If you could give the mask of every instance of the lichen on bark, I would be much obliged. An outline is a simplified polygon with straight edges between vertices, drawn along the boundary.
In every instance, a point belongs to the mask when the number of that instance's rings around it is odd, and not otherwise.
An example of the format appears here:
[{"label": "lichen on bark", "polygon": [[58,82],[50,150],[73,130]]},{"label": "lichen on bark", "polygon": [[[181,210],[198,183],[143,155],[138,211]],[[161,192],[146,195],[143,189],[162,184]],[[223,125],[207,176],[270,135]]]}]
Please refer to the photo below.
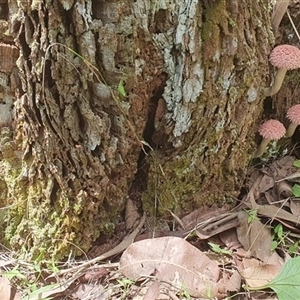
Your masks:
[{"label": "lichen on bark", "polygon": [[[112,233],[124,207],[127,194],[135,173],[141,144],[138,139],[145,125],[146,119],[131,119],[130,115],[137,115],[137,107],[132,104],[139,99],[133,94],[128,98],[121,98],[116,89],[121,79],[126,79],[127,83],[133,82],[136,75],[133,57],[133,43],[135,38],[134,19],[126,3],[99,1],[95,4],[90,1],[62,2],[54,1],[40,1],[28,4],[11,1],[10,10],[11,33],[15,38],[16,44],[20,50],[20,55],[16,64],[19,70],[20,82],[18,86],[18,94],[14,104],[15,112],[12,126],[14,133],[13,140],[20,153],[16,158],[19,167],[14,170],[13,185],[9,186],[9,172],[4,173],[2,184],[7,187],[8,203],[13,204],[6,218],[6,238],[12,248],[28,258],[35,258],[43,251],[45,258],[59,259],[69,255],[70,251],[75,255],[79,255],[90,248],[93,241],[103,233]],[[135,130],[132,124],[138,125]]]},{"label": "lichen on bark", "polygon": [[[163,96],[167,104],[167,110],[165,116],[165,124],[173,124],[172,133],[167,135],[168,141],[167,146],[157,151],[157,156],[148,160],[154,175],[149,175],[148,188],[143,198],[144,205],[150,212],[156,198],[158,202],[158,215],[166,215],[168,209],[182,214],[200,206],[232,200],[238,195],[255,146],[253,142],[257,121],[261,113],[261,104],[263,97],[260,87],[265,86],[264,74],[267,74],[269,48],[274,39],[270,27],[270,9],[267,1],[249,4],[245,1],[193,1],[177,2],[173,14],[169,13],[173,29],[160,34],[169,38],[160,49],[165,54],[164,59],[167,65],[166,70],[168,79]],[[190,17],[181,22],[180,11],[190,12]],[[198,81],[196,86],[184,87],[192,80]],[[179,44],[177,37],[178,30],[182,33]],[[163,49],[173,49],[170,53]],[[190,97],[191,90],[195,93]]]},{"label": "lichen on bark", "polygon": [[[266,69],[269,44],[272,40],[267,0],[249,5],[246,1],[222,0],[124,1],[86,0],[74,1],[62,0],[23,2],[12,0],[9,4],[9,21],[11,34],[21,53],[16,64],[19,80],[15,80],[14,117],[9,130],[13,148],[11,161],[2,156],[0,168],[6,171],[0,181],[5,190],[0,197],[7,197],[8,204],[13,204],[6,218],[7,225],[5,233],[11,247],[30,258],[36,258],[42,250],[46,257],[60,259],[71,252],[76,255],[88,250],[94,240],[102,234],[112,232],[119,221],[131,185],[144,154],[140,141],[143,137],[155,149],[147,159],[149,167],[147,188],[143,195],[144,210],[153,213],[153,199],[159,195],[159,214],[164,215],[168,208],[181,214],[201,205],[224,201],[237,192],[253,150],[253,134],[260,111],[260,91]],[[117,88],[120,81],[124,82],[127,98],[118,94]]]}]

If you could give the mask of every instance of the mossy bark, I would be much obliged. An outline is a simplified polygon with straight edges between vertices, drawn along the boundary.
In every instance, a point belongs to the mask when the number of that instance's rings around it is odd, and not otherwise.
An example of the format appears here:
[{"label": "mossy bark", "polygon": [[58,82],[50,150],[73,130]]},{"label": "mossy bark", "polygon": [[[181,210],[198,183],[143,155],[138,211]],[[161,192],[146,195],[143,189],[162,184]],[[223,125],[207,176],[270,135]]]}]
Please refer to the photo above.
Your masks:
[{"label": "mossy bark", "polygon": [[[102,234],[114,231],[124,207],[136,174],[138,165],[142,167],[143,149],[140,140],[144,139],[155,149],[144,159],[150,167],[145,170],[148,179],[143,196],[143,208],[150,213],[157,197],[162,216],[168,208],[180,214],[199,206],[222,201],[237,195],[254,148],[254,134],[261,111],[261,93],[266,84],[267,58],[272,38],[270,22],[271,8],[268,0],[253,2],[228,0],[202,1],[189,0],[155,1],[150,0],[122,1],[88,1],[54,0],[26,2],[11,0],[0,24],[14,39],[9,40],[1,34],[2,42],[19,47],[19,56],[12,68],[2,73],[3,91],[13,99],[13,110],[8,112],[10,117],[1,130],[1,205],[7,207],[5,237],[11,247],[30,257],[37,257],[42,250],[49,257],[62,258],[72,250],[76,255],[88,249],[93,241]],[[123,80],[127,95],[123,98],[118,91],[118,85]]]},{"label": "mossy bark", "polygon": [[[263,99],[262,88],[267,85],[266,78],[268,71],[268,54],[274,38],[270,26],[270,7],[267,1],[258,1],[249,3],[245,1],[222,1],[202,1],[202,4],[194,3],[194,7],[184,24],[178,24],[177,31],[185,25],[182,41],[174,45],[173,60],[177,62],[177,67],[174,73],[168,74],[167,86],[174,84],[172,91],[177,90],[179,94],[164,94],[167,104],[166,123],[174,125],[172,133],[167,136],[169,144],[166,148],[162,147],[150,161],[152,175],[149,175],[148,189],[144,196],[144,202],[149,211],[157,199],[158,213],[164,215],[168,209],[180,215],[202,206],[234,200],[239,193],[255,147],[254,139],[258,121],[261,116]],[[193,80],[198,83],[185,88]],[[175,80],[178,76],[182,77],[179,83]],[[177,70],[183,70],[179,76]]]}]

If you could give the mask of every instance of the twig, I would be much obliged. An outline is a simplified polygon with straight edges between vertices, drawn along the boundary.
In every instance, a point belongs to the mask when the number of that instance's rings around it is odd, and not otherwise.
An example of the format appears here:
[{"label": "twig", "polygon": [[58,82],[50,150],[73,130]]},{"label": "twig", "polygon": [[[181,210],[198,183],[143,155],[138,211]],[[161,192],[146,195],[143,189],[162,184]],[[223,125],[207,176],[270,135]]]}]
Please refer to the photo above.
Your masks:
[{"label": "twig", "polygon": [[298,32],[292,19],[290,15],[288,9],[287,11],[287,15],[295,32],[295,33],[297,36],[300,42],[300,37]]}]

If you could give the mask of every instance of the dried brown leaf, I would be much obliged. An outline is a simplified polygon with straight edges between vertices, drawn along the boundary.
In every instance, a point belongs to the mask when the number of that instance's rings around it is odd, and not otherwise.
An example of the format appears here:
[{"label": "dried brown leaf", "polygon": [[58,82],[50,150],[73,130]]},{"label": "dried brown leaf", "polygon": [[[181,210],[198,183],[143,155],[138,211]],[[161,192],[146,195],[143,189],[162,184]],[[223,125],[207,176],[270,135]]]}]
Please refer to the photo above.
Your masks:
[{"label": "dried brown leaf", "polygon": [[275,202],[280,200],[277,196],[277,200],[276,198],[275,200],[273,194],[275,193],[270,192],[272,193],[268,192],[266,192],[264,193],[265,199],[266,199],[268,204],[273,204]]},{"label": "dried brown leaf", "polygon": [[252,258],[247,258],[243,259],[242,264],[241,266],[240,264],[239,271],[240,271],[247,268],[251,267],[255,267],[260,265],[261,263],[257,258],[251,257]]},{"label": "dried brown leaf", "polygon": [[283,220],[292,222],[296,224],[299,224],[300,220],[300,216],[295,216],[292,214],[281,208],[279,208],[273,205],[257,205],[258,213],[261,215],[263,215],[271,218],[274,219],[280,220],[281,219]]},{"label": "dried brown leaf", "polygon": [[81,284],[77,286],[76,287],[69,296],[71,296],[73,300],[74,299],[86,299],[101,300],[105,300],[111,298],[109,297],[112,292],[112,291],[108,289],[103,289],[105,288],[101,285],[97,284],[98,285],[88,284]]},{"label": "dried brown leaf", "polygon": [[266,191],[274,187],[274,179],[268,175],[266,174],[264,174],[261,179],[257,187],[259,193],[267,192]]},{"label": "dried brown leaf", "polygon": [[10,300],[11,298],[11,285],[9,279],[8,279],[5,277],[1,276],[0,279],[0,299],[3,300]]},{"label": "dried brown leaf", "polygon": [[143,298],[143,300],[150,300],[157,299],[158,295],[159,297],[160,291],[159,286],[159,282],[155,280],[155,281],[152,282]]},{"label": "dried brown leaf", "polygon": [[123,275],[134,280],[138,280],[142,276],[155,276],[158,280],[162,280],[172,282],[172,285],[180,289],[184,286],[188,293],[194,297],[201,297],[205,296],[209,293],[214,298],[218,293],[218,286],[217,281],[219,277],[219,268],[216,262],[209,259],[206,255],[183,239],[175,237],[162,237],[160,238],[144,240],[134,243],[127,248],[120,259],[120,270]]},{"label": "dried brown leaf", "polygon": [[226,290],[232,292],[238,292],[240,290],[241,284],[241,276],[238,271],[234,271],[234,272],[229,279],[226,284]]},{"label": "dried brown leaf", "polygon": [[240,222],[240,226],[237,227],[237,236],[240,242],[243,246],[245,250],[251,251],[252,255],[258,258],[264,262],[267,262],[269,257],[271,256],[271,247],[272,241],[271,230],[267,226],[263,224],[258,220],[254,220],[248,223],[248,213],[244,211],[240,211],[238,215]]},{"label": "dried brown leaf", "polygon": [[222,242],[231,250],[235,250],[241,248],[241,246],[242,246],[237,237],[236,229],[232,228],[219,234],[219,237]]},{"label": "dried brown leaf", "polygon": [[282,158],[273,162],[267,169],[268,174],[272,177],[274,178],[275,182],[279,182],[285,180],[298,170],[297,169],[297,168],[292,166],[295,160],[295,158],[291,156],[286,156]]},{"label": "dried brown leaf", "polygon": [[246,282],[249,287],[257,287],[265,285],[275,278],[279,273],[282,267],[278,265],[274,265],[266,264],[264,265],[257,266],[253,267],[250,267],[240,271],[240,273]]},{"label": "dried brown leaf", "polygon": [[290,200],[290,208],[293,215],[297,217],[300,217],[300,201],[298,200]]},{"label": "dried brown leaf", "polygon": [[222,214],[227,212],[231,209],[229,205],[224,205],[224,206],[220,208],[215,204],[210,207],[206,207],[199,209],[196,210],[187,215],[182,218],[182,222],[185,224],[185,228],[188,229],[192,229],[198,224],[212,218],[222,215]]},{"label": "dried brown leaf", "polygon": [[279,197],[285,198],[290,197],[293,195],[292,189],[290,185],[286,182],[284,181],[282,181],[276,184],[276,186],[277,192]]}]

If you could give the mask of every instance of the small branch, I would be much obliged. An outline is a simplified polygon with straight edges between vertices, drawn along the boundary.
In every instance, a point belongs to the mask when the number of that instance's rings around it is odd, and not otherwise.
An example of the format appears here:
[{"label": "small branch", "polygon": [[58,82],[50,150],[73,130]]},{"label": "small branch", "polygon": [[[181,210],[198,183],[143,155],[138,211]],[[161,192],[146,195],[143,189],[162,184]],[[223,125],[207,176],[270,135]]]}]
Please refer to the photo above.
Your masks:
[{"label": "small branch", "polygon": [[295,32],[295,33],[297,36],[300,42],[300,37],[298,32],[292,19],[290,15],[288,9],[287,11],[287,15]]}]

